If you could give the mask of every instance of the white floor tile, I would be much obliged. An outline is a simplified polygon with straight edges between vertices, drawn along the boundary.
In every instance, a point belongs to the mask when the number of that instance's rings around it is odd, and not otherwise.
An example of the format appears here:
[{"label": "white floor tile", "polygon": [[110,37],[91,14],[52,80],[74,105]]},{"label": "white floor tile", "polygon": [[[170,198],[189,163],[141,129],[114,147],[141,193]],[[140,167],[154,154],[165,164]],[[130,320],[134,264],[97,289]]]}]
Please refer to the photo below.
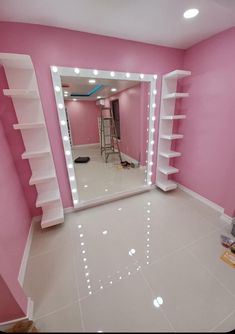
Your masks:
[{"label": "white floor tile", "polygon": [[231,332],[235,330],[235,310],[230,316],[225,319],[222,323],[213,330],[213,332],[217,332],[222,333],[227,332]]}]

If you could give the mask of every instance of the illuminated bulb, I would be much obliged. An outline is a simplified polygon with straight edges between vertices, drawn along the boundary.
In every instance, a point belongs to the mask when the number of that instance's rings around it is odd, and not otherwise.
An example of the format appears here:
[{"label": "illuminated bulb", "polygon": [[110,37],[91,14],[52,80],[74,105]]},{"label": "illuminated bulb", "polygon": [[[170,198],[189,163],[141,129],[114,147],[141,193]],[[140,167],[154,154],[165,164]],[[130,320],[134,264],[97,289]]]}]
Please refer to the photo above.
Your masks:
[{"label": "illuminated bulb", "polygon": [[185,19],[186,18],[187,19],[192,18],[198,15],[199,11],[198,9],[194,8],[190,9],[189,9],[185,11],[183,15]]},{"label": "illuminated bulb", "polygon": [[111,284],[114,282],[110,281],[110,285]]},{"label": "illuminated bulb", "polygon": [[56,92],[60,92],[60,87],[59,86],[55,86],[55,90]]},{"label": "illuminated bulb", "polygon": [[89,294],[91,295],[92,293],[90,290]]},{"label": "illuminated bulb", "polygon": [[88,289],[92,288],[90,287],[92,286],[88,285]]},{"label": "illuminated bulb", "polygon": [[103,289],[103,286],[100,286],[100,289]]},{"label": "illuminated bulb", "polygon": [[62,126],[66,125],[66,123],[63,119],[60,123],[62,124],[60,125],[64,125]]},{"label": "illuminated bulb", "polygon": [[108,189],[106,187],[105,192],[108,192]]},{"label": "illuminated bulb", "polygon": [[81,246],[84,246],[84,242],[83,243],[82,241]]},{"label": "illuminated bulb", "polygon": [[152,155],[154,155],[154,152],[152,151],[149,153]]},{"label": "illuminated bulb", "polygon": [[149,164],[151,167],[153,164],[152,160]]},{"label": "illuminated bulb", "polygon": [[79,68],[75,68],[74,71],[76,74],[79,74],[80,72]]},{"label": "illuminated bulb", "polygon": [[95,79],[91,79],[90,78],[89,83],[96,83],[96,80]]},{"label": "illuminated bulb", "polygon": [[71,181],[74,181],[75,179],[74,175],[73,177],[72,175],[70,178]]},{"label": "illuminated bulb", "polygon": [[147,239],[148,243],[150,239],[148,237]]},{"label": "illuminated bulb", "polygon": [[121,281],[122,277],[122,276],[120,276],[119,278]]},{"label": "illuminated bulb", "polygon": [[151,204],[151,202],[148,202],[147,205],[150,206]]},{"label": "illuminated bulb", "polygon": [[75,203],[73,204],[78,204],[78,200],[75,199],[73,202]]},{"label": "illuminated bulb", "polygon": [[156,106],[155,102],[154,104],[153,102],[152,107],[155,108]]},{"label": "illuminated bulb", "polygon": [[153,76],[155,80],[157,79],[157,75],[156,74]]},{"label": "illuminated bulb", "polygon": [[154,140],[152,140],[151,142],[152,146],[154,144]]},{"label": "illuminated bulb", "polygon": [[68,168],[71,169],[73,168],[73,165],[72,164],[68,164]]},{"label": "illuminated bulb", "polygon": [[80,238],[84,237],[83,236],[83,234],[80,234]]},{"label": "illuminated bulb", "polygon": [[64,141],[68,141],[69,140],[68,136],[64,136],[63,139]]},{"label": "illuminated bulb", "polygon": [[129,252],[130,257],[131,256],[134,255],[136,251],[134,250],[136,249],[131,249]]},{"label": "illuminated bulb", "polygon": [[140,74],[140,78],[143,79],[144,78],[144,74]]},{"label": "illuminated bulb", "polygon": [[58,108],[61,109],[63,109],[63,104],[59,103],[61,104],[58,104]]},{"label": "illuminated bulb", "polygon": [[101,233],[104,235],[105,235],[109,232],[106,230]]},{"label": "illuminated bulb", "polygon": [[67,153],[65,154],[69,156],[71,154],[70,151],[67,150],[65,153]]},{"label": "illuminated bulb", "polygon": [[157,94],[157,90],[155,88],[153,91],[154,96],[155,95]]},{"label": "illuminated bulb", "polygon": [[101,99],[101,96],[97,96],[97,99]]},{"label": "illuminated bulb", "polygon": [[85,254],[85,250],[83,250],[82,253]]},{"label": "illuminated bulb", "polygon": [[113,92],[116,92],[118,90],[115,88],[111,88],[112,93]]},{"label": "illuminated bulb", "polygon": [[84,185],[84,188],[87,188],[88,186],[89,185]]},{"label": "illuminated bulb", "polygon": [[152,116],[152,121],[155,121],[156,117],[154,116]]},{"label": "illuminated bulb", "polygon": [[64,91],[64,94],[69,94],[69,92],[68,91]]},{"label": "illuminated bulb", "polygon": [[126,77],[129,78],[130,77],[130,73],[126,73]]},{"label": "illuminated bulb", "polygon": [[[150,225],[147,225],[147,228],[150,228]],[[150,221],[150,217],[148,220]],[[149,239],[146,240],[149,241]]]},{"label": "illuminated bulb", "polygon": [[85,275],[86,277],[89,276],[89,272],[86,272]]},{"label": "illuminated bulb", "polygon": [[147,183],[150,185],[153,183],[150,181]]},{"label": "illuminated bulb", "polygon": [[78,225],[78,228],[81,229],[82,227],[82,225]]},{"label": "illuminated bulb", "polygon": [[77,101],[77,99],[73,99],[73,101]]},{"label": "illuminated bulb", "polygon": [[121,211],[122,210],[121,206],[119,209],[118,207],[118,211]]},{"label": "illuminated bulb", "polygon": [[93,74],[96,75],[98,75],[98,70],[93,70]]},{"label": "illuminated bulb", "polygon": [[74,187],[72,190],[72,193],[76,193],[77,191]]},{"label": "illuminated bulb", "polygon": [[147,250],[147,254],[148,253],[151,251]]},{"label": "illuminated bulb", "polygon": [[147,174],[151,176],[151,175],[154,173],[150,172]]},{"label": "illuminated bulb", "polygon": [[88,267],[86,264],[84,268],[87,269]]},{"label": "illuminated bulb", "polygon": [[154,133],[155,131],[154,127],[153,129],[152,127],[151,132]]},{"label": "illuminated bulb", "polygon": [[85,258],[83,258],[83,261],[86,262],[88,260]]},{"label": "illuminated bulb", "polygon": [[128,272],[129,277],[131,274],[131,272]]},{"label": "illuminated bulb", "polygon": [[90,283],[90,279],[87,279],[87,283]]},{"label": "illuminated bulb", "polygon": [[56,66],[52,66],[52,70],[54,73],[58,72],[58,68]]},{"label": "illuminated bulb", "polygon": [[150,213],[150,210],[147,210],[147,213]]},{"label": "illuminated bulb", "polygon": [[147,244],[147,247],[149,247],[149,244]]},{"label": "illuminated bulb", "polygon": [[146,263],[147,264],[149,264],[148,260]]},{"label": "illuminated bulb", "polygon": [[111,77],[114,77],[115,76],[115,72],[111,71],[110,73]]},{"label": "illuminated bulb", "polygon": [[149,255],[145,256],[149,259]]}]

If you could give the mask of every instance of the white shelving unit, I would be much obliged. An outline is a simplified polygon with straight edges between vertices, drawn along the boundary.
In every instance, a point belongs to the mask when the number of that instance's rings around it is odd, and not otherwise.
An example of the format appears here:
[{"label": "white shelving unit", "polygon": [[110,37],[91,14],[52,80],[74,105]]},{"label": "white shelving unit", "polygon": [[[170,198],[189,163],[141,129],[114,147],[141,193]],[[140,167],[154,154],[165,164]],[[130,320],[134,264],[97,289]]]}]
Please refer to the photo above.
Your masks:
[{"label": "white shelving unit", "polygon": [[14,105],[18,123],[13,125],[15,130],[20,130],[26,151],[22,154],[22,159],[28,159],[32,174],[28,184],[35,185],[37,190],[38,196],[35,205],[42,208],[43,213],[40,227],[44,228],[64,222],[64,216],[62,203],[52,154],[46,126],[41,102],[35,73],[33,64],[29,55],[10,54],[6,53],[0,53],[0,63],[4,66],[9,88],[3,90],[4,95],[11,97]]},{"label": "white shelving unit", "polygon": [[173,181],[168,179],[169,175],[180,172],[178,171],[180,170],[170,165],[170,158],[178,157],[182,156],[180,152],[176,152],[171,150],[172,140],[178,140],[183,138],[183,134],[178,134],[172,133],[173,127],[173,122],[185,119],[186,115],[175,115],[175,105],[176,99],[188,97],[189,93],[180,92],[176,92],[177,88],[177,81],[180,79],[191,75],[191,71],[180,70],[176,70],[171,72],[164,75],[162,79],[162,85],[161,106],[160,115],[159,130],[158,151],[157,166],[156,181],[157,179],[156,185],[164,191],[169,191],[177,188],[177,184]]}]

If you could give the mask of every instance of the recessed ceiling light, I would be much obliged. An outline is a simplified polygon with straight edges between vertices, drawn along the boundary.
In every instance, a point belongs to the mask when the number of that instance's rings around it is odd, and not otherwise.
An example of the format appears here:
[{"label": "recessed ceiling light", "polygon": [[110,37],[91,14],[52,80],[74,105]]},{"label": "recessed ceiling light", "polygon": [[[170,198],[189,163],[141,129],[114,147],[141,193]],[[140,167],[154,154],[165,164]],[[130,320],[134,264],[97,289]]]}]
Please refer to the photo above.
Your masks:
[{"label": "recessed ceiling light", "polygon": [[112,93],[113,92],[116,92],[118,90],[115,88],[111,88]]},{"label": "recessed ceiling light", "polygon": [[89,79],[89,83],[95,83],[97,81],[94,79]]},{"label": "recessed ceiling light", "polygon": [[198,15],[199,11],[198,9],[194,8],[190,9],[189,9],[185,11],[183,15],[185,19],[186,18],[187,19],[192,18]]}]

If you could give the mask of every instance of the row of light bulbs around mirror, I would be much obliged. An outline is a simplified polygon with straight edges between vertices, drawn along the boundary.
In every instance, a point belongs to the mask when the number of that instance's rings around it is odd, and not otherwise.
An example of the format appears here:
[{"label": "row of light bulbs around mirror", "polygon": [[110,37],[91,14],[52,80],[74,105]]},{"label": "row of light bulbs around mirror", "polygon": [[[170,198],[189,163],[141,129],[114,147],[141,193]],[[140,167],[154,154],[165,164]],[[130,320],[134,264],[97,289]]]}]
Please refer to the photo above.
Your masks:
[{"label": "row of light bulbs around mirror", "polygon": [[[52,67],[52,72],[57,73],[58,71],[58,70],[57,66],[52,66],[51,69]],[[75,75],[76,74],[80,74],[80,69],[78,68],[74,68]],[[99,73],[99,71],[95,69],[92,72],[96,77]],[[115,77],[116,73],[114,71],[110,71],[110,75],[111,77]],[[126,74],[125,72],[125,77],[128,78],[132,77],[131,76],[131,73],[127,72]],[[144,79],[144,74],[142,73],[140,74],[139,75],[140,79]],[[153,77],[156,81],[157,77],[157,74],[153,75]]]},{"label": "row of light bulbs around mirror", "polygon": [[[72,194],[74,206],[78,204],[78,199],[77,188],[73,166],[71,148],[69,144],[69,138],[68,131],[66,131],[66,119],[61,119],[60,123],[63,128],[62,132],[63,134],[63,139],[65,150],[66,159],[67,165],[69,172],[69,176]],[[152,159],[154,154],[152,148],[154,144],[154,140],[150,138],[155,132],[154,123],[156,117],[153,115],[151,118],[152,124],[151,133],[149,133],[149,139],[146,143],[150,142],[151,146],[149,150],[145,150],[148,155],[148,160],[145,160],[149,167],[146,171],[148,175],[148,186],[152,184],[151,178],[152,174],[152,169],[153,163]],[[64,104],[59,102],[58,107],[58,111],[64,111]],[[60,86],[56,85],[54,88],[56,93],[62,92]],[[52,66],[52,70],[54,73],[58,72],[58,68],[56,66]],[[78,68],[74,68],[74,72],[79,75],[80,71]],[[156,106],[156,102],[152,102],[152,109],[155,110]],[[152,92],[154,96],[157,95],[157,90],[154,88]],[[115,76],[115,72],[111,71],[109,76],[113,77]],[[93,75],[98,75],[98,70],[93,70]],[[127,72],[125,75],[128,78],[130,78],[131,74]],[[140,74],[140,78],[144,80],[144,74]],[[157,79],[157,75],[152,75],[155,80]],[[145,178],[146,183],[147,182],[147,178]],[[149,130],[147,127],[147,131]],[[148,107],[149,109],[149,104]]]}]

